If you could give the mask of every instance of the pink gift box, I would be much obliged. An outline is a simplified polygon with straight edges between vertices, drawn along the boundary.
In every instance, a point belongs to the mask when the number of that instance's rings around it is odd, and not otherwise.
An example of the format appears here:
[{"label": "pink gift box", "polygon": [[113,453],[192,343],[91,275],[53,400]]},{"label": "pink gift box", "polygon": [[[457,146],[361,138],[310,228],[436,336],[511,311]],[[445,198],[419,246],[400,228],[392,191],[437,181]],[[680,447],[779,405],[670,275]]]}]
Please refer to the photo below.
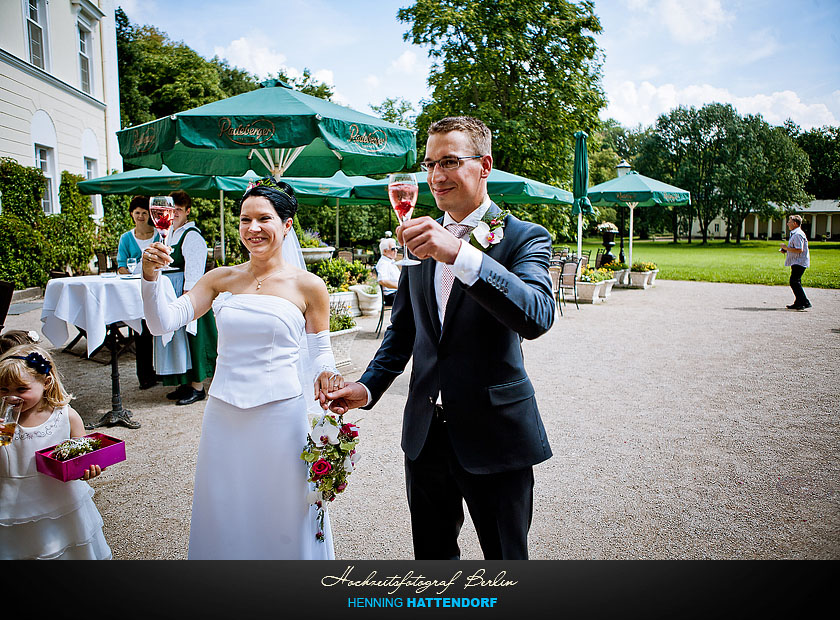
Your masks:
[{"label": "pink gift box", "polygon": [[119,462],[126,460],[125,442],[121,440],[99,433],[90,433],[87,437],[101,440],[101,447],[95,451],[63,461],[53,458],[51,454],[58,444],[51,447],[36,451],[36,469],[41,473],[55,478],[64,482],[78,479],[84,476],[85,471],[92,465],[99,465],[102,469]]}]

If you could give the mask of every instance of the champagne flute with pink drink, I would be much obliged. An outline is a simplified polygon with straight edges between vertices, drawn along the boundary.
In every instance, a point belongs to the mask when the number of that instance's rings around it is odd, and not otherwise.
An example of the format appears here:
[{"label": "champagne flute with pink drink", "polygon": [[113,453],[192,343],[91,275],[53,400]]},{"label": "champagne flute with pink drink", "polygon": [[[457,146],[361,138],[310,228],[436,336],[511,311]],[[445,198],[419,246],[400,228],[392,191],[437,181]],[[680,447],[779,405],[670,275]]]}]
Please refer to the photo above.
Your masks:
[{"label": "champagne flute with pink drink", "polygon": [[[174,202],[171,196],[155,196],[150,198],[149,212],[155,227],[161,235],[165,245],[172,228],[175,212]],[[157,269],[159,272],[162,268]]]},{"label": "champagne flute with pink drink", "polygon": [[[413,173],[395,173],[389,175],[388,184],[388,189],[389,199],[400,223],[403,224],[410,219],[417,201],[419,189],[416,177]],[[409,252],[406,246],[405,251],[406,258],[396,262],[397,265],[419,265],[420,261],[408,257]]]}]

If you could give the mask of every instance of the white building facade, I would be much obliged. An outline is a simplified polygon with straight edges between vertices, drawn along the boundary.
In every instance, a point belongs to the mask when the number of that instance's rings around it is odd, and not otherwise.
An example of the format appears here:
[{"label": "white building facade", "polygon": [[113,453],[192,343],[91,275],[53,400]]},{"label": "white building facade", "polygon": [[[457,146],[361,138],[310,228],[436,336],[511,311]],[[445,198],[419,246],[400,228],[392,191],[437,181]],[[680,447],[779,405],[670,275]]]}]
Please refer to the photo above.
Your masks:
[{"label": "white building facade", "polygon": [[[807,205],[794,207],[793,211],[803,217],[803,229],[811,240],[816,240],[830,239],[836,241],[840,235],[840,200],[815,200]],[[786,219],[763,219],[752,213],[745,218],[741,228],[741,239],[779,239],[783,234],[787,236]],[[724,219],[718,217],[711,222],[708,229],[708,238],[724,238],[726,234],[726,223]],[[695,217],[692,227],[692,238],[702,238],[702,233],[699,222]]]},{"label": "white building facade", "polygon": [[[42,205],[47,214],[61,212],[57,194],[62,170],[92,178],[123,170],[116,134],[120,127],[119,93],[114,0],[0,0],[0,157],[11,157],[23,165],[40,167],[49,181]],[[95,200],[95,216],[101,216],[101,205]]]}]

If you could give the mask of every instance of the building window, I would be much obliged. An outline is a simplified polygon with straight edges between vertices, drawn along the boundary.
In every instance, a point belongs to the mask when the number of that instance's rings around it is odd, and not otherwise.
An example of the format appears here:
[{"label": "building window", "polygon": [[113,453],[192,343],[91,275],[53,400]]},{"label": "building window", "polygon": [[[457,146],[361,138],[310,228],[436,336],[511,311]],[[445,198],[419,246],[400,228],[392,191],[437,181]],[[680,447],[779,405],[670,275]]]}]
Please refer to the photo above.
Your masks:
[{"label": "building window", "polygon": [[91,86],[92,82],[91,72],[92,66],[91,58],[90,31],[84,27],[81,23],[78,24],[79,54],[80,78],[81,90],[89,94],[92,94]]},{"label": "building window", "polygon": [[42,200],[42,207],[45,214],[51,214],[54,212],[53,191],[53,152],[50,148],[39,145],[35,145],[35,159],[36,167],[41,169],[45,177],[45,188]]},{"label": "building window", "polygon": [[719,223],[715,223],[714,226],[714,231],[716,234],[720,232],[720,225]]},{"label": "building window", "polygon": [[27,31],[30,61],[34,65],[45,70],[46,68],[45,31],[46,19],[43,0],[27,0]]}]

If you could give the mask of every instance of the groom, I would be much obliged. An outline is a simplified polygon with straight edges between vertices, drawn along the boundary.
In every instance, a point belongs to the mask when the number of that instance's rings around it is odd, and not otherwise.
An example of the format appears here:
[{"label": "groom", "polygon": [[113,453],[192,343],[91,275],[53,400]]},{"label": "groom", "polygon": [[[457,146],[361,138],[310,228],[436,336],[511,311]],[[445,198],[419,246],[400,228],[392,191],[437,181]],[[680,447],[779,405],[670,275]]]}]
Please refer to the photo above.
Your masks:
[{"label": "groom", "polygon": [[[460,559],[457,539],[464,519],[463,502],[467,503],[485,559],[528,559],[527,538],[532,516],[534,480],[532,466],[552,456],[531,384],[524,367],[521,340],[537,338],[552,327],[555,306],[548,269],[552,242],[545,228],[507,216],[500,230],[492,220],[502,212],[487,195],[487,180],[492,168],[491,133],[484,123],[471,117],[444,118],[430,127],[423,169],[428,171],[428,184],[444,217],[437,220],[425,217],[410,220],[397,231],[410,253],[423,260],[420,265],[403,268],[384,341],[359,381],[327,395],[336,414],[355,407],[372,408],[413,356],[410,390],[404,413],[402,439],[415,559]],[[483,251],[469,244],[469,231],[483,221],[477,232],[495,229],[494,238]]]}]

